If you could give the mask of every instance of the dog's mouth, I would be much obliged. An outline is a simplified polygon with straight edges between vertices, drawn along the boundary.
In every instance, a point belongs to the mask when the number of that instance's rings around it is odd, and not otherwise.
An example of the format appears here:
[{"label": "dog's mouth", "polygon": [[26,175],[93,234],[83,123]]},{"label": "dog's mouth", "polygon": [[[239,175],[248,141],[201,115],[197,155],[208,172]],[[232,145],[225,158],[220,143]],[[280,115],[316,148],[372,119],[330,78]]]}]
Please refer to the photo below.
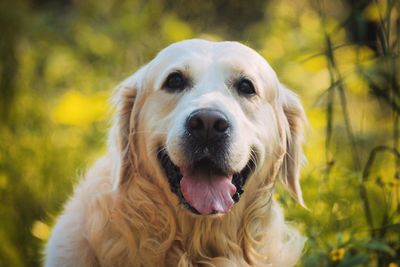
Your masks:
[{"label": "dog's mouth", "polygon": [[249,160],[248,164],[238,173],[226,173],[209,158],[203,158],[197,161],[190,166],[186,166],[178,167],[173,163],[165,149],[160,149],[157,156],[164,171],[168,179],[171,191],[177,195],[182,205],[193,213],[201,215],[224,213],[229,212],[233,205],[239,201],[241,196],[245,192],[243,188],[248,177],[253,170],[255,165],[254,160]]}]

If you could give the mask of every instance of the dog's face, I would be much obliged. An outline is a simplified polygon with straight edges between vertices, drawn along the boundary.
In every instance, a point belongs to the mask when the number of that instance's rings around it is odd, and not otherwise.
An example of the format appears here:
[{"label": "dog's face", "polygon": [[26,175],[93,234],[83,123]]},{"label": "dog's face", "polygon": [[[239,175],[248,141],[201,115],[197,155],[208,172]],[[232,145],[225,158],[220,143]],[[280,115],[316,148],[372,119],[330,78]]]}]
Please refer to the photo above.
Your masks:
[{"label": "dog's face", "polygon": [[[301,155],[301,125],[304,118],[304,112],[297,98],[289,91],[281,86],[274,72],[265,60],[250,48],[235,42],[212,42],[201,40],[189,40],[174,44],[161,51],[157,57],[133,76],[123,83],[120,101],[128,106],[121,109],[125,116],[120,114],[120,147],[127,157],[134,153],[137,164],[153,175],[159,170],[169,189],[189,211],[203,215],[228,212],[244,193],[246,185],[256,179],[254,174],[276,162],[280,163],[284,179],[292,193],[301,201],[301,194],[298,182],[298,161]],[[120,183],[130,174],[122,171]],[[127,164],[122,155],[122,166],[132,165],[132,159]],[[285,153],[292,158],[285,164]]]}]

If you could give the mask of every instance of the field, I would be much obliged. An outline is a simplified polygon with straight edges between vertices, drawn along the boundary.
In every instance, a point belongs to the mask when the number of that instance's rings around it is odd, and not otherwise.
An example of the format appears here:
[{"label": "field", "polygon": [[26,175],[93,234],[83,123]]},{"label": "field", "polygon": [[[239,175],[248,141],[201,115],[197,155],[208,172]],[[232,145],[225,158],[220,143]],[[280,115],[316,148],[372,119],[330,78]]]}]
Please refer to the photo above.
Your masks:
[{"label": "field", "polygon": [[305,149],[308,160],[302,171],[302,189],[308,209],[304,209],[293,201],[283,188],[279,187],[275,195],[284,207],[288,219],[298,226],[308,239],[300,267],[359,266],[396,267],[400,265],[400,40],[400,0],[292,1],[288,0],[220,1],[125,0],[83,1],[14,0],[0,1],[0,266],[40,266],[43,248],[56,218],[78,179],[96,158],[104,152],[112,111],[108,98],[116,85],[170,43],[189,38],[203,38],[211,40],[237,40],[255,49],[268,60],[282,82],[295,91],[302,99],[310,122]]}]

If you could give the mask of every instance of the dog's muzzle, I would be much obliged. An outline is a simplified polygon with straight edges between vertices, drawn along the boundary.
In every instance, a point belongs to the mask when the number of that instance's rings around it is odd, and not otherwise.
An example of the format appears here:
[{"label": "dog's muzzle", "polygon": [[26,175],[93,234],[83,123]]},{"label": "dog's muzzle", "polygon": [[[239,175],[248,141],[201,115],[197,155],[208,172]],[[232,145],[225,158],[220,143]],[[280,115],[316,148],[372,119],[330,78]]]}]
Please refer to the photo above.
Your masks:
[{"label": "dog's muzzle", "polygon": [[227,117],[220,111],[213,109],[200,109],[191,113],[188,117],[185,123],[185,134],[181,137],[182,141],[181,145],[186,164],[183,166],[176,166],[171,160],[165,148],[161,147],[158,154],[158,158],[167,176],[170,185],[171,191],[177,195],[183,205],[194,213],[203,215],[219,213],[227,213],[238,200],[243,192],[243,187],[246,180],[254,166],[254,161],[250,160],[248,164],[239,172],[235,173],[230,165],[228,152],[231,139],[232,126]]}]

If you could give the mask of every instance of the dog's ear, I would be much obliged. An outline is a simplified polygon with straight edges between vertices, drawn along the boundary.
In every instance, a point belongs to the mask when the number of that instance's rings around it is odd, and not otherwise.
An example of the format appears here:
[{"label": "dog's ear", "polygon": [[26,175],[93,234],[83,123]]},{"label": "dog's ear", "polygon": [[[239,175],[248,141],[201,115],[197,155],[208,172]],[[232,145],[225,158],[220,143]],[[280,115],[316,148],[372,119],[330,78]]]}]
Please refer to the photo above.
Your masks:
[{"label": "dog's ear", "polygon": [[304,135],[304,128],[308,124],[304,109],[297,95],[282,85],[280,85],[279,97],[284,116],[283,134],[282,134],[285,150],[286,152],[282,164],[280,172],[281,179],[283,183],[287,188],[293,197],[303,206],[305,206],[302,195],[299,178],[300,174],[300,168],[306,160],[303,151],[302,147]]},{"label": "dog's ear", "polygon": [[109,137],[109,149],[112,155],[114,167],[113,180],[113,188],[117,189],[123,184],[127,183],[133,176],[137,168],[136,149],[136,138],[135,138],[139,114],[143,96],[144,78],[146,70],[146,66],[143,67],[134,74],[122,82],[116,89],[113,99],[113,103],[116,109],[114,124],[111,129]]}]

